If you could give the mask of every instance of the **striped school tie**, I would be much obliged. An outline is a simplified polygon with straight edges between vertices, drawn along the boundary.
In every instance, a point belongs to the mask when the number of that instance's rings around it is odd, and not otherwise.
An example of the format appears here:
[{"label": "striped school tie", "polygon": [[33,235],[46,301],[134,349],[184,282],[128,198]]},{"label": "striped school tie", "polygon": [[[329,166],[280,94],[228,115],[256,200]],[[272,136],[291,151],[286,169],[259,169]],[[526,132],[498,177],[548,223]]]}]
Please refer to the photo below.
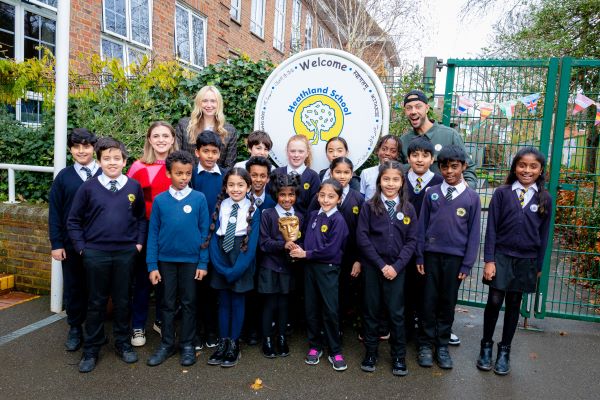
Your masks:
[{"label": "striped school tie", "polygon": [[528,190],[529,189],[521,189],[521,192],[518,198],[520,203],[521,207],[523,207],[525,202],[525,196]]},{"label": "striped school tie", "polygon": [[[232,209],[229,219],[224,238],[222,247],[226,253],[230,252],[233,248],[234,241],[237,222],[237,216],[239,205],[240,204],[234,203]],[[231,222],[233,217],[236,221]]]},{"label": "striped school tie", "polygon": [[445,197],[447,201],[451,201],[453,197],[452,194],[456,189],[454,187],[450,186],[449,186],[446,193]]},{"label": "striped school tie", "polygon": [[87,167],[83,166],[82,168],[81,166],[81,170],[85,172],[86,174],[86,181],[93,177],[92,176],[91,170]]},{"label": "striped school tie", "polygon": [[385,200],[385,203],[387,207],[387,211],[390,218],[393,218],[395,212],[395,208],[396,202],[391,200]]},{"label": "striped school tie", "polygon": [[423,181],[422,177],[417,177],[416,181],[417,181],[415,188],[415,192],[417,193],[421,191],[422,189],[422,181]]},{"label": "striped school tie", "polygon": [[117,186],[116,188],[117,180],[112,180],[108,183],[110,183],[110,188],[108,189],[112,192],[117,192]]},{"label": "striped school tie", "polygon": [[292,214],[291,212],[286,212],[284,213],[286,217],[287,215],[288,217],[293,215]]}]

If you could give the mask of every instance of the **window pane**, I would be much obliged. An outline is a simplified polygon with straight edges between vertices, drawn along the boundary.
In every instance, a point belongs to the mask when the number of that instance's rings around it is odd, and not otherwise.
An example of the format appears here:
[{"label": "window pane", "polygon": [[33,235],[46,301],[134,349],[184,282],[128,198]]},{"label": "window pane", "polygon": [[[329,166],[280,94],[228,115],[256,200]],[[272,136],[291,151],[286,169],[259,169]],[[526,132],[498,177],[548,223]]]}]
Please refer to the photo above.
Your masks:
[{"label": "window pane", "polygon": [[136,63],[138,66],[145,54],[144,52],[130,47],[129,49],[128,47],[128,62],[129,64]]},{"label": "window pane", "polygon": [[37,100],[21,99],[21,122],[28,123],[40,123],[41,117],[41,101]]},{"label": "window pane", "polygon": [[241,5],[241,0],[231,0],[230,13],[230,17],[235,20],[239,22],[240,21],[241,13],[241,9],[240,11]]},{"label": "window pane", "polygon": [[55,44],[56,22],[50,19],[42,17],[41,19],[42,21],[41,40],[46,44]]},{"label": "window pane", "polygon": [[39,46],[39,42],[29,39],[25,39],[24,42],[24,59],[35,58],[39,58],[39,51],[35,47]]},{"label": "window pane", "polygon": [[131,13],[132,39],[138,42],[150,46],[150,19],[149,4],[148,0],[131,0]]},{"label": "window pane", "polygon": [[204,20],[198,17],[194,16],[193,19],[193,33],[194,53],[194,57],[193,64],[200,66],[205,66],[205,59],[204,36]]},{"label": "window pane", "polygon": [[37,15],[27,11],[24,14],[24,36],[34,39],[39,40],[40,34],[40,19],[41,17]]},{"label": "window pane", "polygon": [[0,58],[15,58],[14,49],[14,34],[8,33],[0,30]]},{"label": "window pane", "polygon": [[189,31],[188,12],[176,6],[176,50],[176,56],[181,59],[190,62],[190,54]]},{"label": "window pane", "polygon": [[55,8],[57,7],[57,0],[36,0],[36,1],[41,3],[46,4]]},{"label": "window pane", "polygon": [[126,21],[125,0],[105,0],[104,3],[105,7],[104,11],[106,24],[105,29],[107,30],[123,36],[127,36],[126,25]]},{"label": "window pane", "polygon": [[102,51],[103,59],[107,59],[114,58],[118,59],[123,60],[123,46],[117,43],[104,39],[102,39]]},{"label": "window pane", "polygon": [[0,30],[5,30],[14,33],[15,27],[15,7],[11,5],[4,3],[0,2]]}]

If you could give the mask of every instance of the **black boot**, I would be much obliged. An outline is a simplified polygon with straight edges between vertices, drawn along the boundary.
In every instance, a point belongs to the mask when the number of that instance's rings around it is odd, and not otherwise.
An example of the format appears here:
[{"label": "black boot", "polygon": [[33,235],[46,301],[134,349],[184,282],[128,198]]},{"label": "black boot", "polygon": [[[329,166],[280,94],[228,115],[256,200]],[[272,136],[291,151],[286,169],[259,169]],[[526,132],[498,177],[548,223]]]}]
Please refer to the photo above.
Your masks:
[{"label": "black boot", "polygon": [[494,372],[499,375],[507,375],[510,371],[510,352],[511,346],[502,344],[503,343],[498,343],[498,352],[496,362],[494,368]]},{"label": "black boot", "polygon": [[273,339],[272,338],[267,336],[263,338],[262,351],[264,357],[269,358],[274,358],[276,357],[276,353],[274,347]]},{"label": "black boot", "polygon": [[281,357],[286,357],[288,356],[290,352],[286,337],[285,335],[279,335],[277,339],[277,355]]},{"label": "black boot", "polygon": [[207,363],[210,365],[221,365],[228,350],[229,344],[229,338],[220,338],[218,342],[216,351],[209,358]]},{"label": "black boot", "polygon": [[236,365],[241,357],[239,345],[239,340],[235,340],[229,339],[229,346],[222,363],[221,362],[221,367],[232,367]]},{"label": "black boot", "polygon": [[486,342],[482,339],[481,343],[480,354],[476,364],[477,368],[483,371],[490,371],[492,368],[492,363],[493,341]]}]

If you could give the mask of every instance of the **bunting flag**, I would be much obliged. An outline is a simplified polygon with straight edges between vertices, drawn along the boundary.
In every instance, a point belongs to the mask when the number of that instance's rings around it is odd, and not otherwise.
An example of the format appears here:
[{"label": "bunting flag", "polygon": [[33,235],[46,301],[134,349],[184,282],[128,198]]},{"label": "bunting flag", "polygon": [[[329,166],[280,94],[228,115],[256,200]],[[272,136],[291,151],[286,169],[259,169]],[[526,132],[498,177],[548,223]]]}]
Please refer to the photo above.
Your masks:
[{"label": "bunting flag", "polygon": [[594,104],[594,101],[586,96],[580,93],[576,95],[574,107],[572,113],[572,115],[574,115]]},{"label": "bunting flag", "polygon": [[503,102],[498,105],[500,109],[506,118],[510,121],[512,118],[515,112],[515,107],[517,103],[517,100],[509,100],[504,102]]},{"label": "bunting flag", "polygon": [[541,95],[540,93],[534,93],[527,96],[523,97],[519,99],[525,106],[528,109],[531,114],[534,114],[536,110],[538,103],[538,101]]},{"label": "bunting flag", "polygon": [[480,121],[483,121],[491,115],[494,110],[494,104],[488,102],[480,101],[478,107],[479,112],[480,110]]},{"label": "bunting flag", "polygon": [[459,96],[458,97],[457,112],[460,116],[461,115],[465,113],[470,109],[474,108],[475,101],[467,97]]},{"label": "bunting flag", "polygon": [[595,103],[596,107],[595,125],[599,125],[600,123],[600,103]]}]

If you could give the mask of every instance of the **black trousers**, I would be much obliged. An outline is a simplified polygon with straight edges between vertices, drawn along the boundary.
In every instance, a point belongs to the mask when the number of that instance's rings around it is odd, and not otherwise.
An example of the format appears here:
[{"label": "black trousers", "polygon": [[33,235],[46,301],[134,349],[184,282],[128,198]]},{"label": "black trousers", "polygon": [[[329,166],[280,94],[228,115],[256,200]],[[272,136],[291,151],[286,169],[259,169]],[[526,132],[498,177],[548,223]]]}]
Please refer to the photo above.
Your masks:
[{"label": "black trousers", "polygon": [[323,347],[321,331],[320,327],[323,327],[329,351],[333,355],[341,353],[341,343],[339,331],[339,303],[338,290],[340,269],[339,265],[308,262],[305,265],[305,277],[304,282],[305,288],[305,308],[309,347],[321,350]]},{"label": "black trousers", "polygon": [[425,284],[423,298],[423,310],[422,315],[423,323],[422,330],[419,336],[419,345],[432,348],[434,346],[443,347],[447,346],[449,341],[454,317],[458,294],[458,290],[462,281],[457,278],[463,261],[463,257],[438,253],[424,252]]},{"label": "black trousers", "polygon": [[218,292],[210,286],[210,276],[215,270],[209,262],[207,275],[202,281],[196,281],[196,332],[198,336],[205,335],[199,338],[206,340],[209,334],[219,337],[217,310],[218,306],[217,304]]},{"label": "black trousers", "polygon": [[197,267],[195,263],[161,262],[159,261],[158,265],[162,280],[162,298],[160,304],[163,324],[161,333],[162,335],[161,344],[165,347],[172,349],[175,343],[175,315],[177,307],[177,298],[180,301],[182,314],[179,344],[181,348],[185,347],[192,346],[196,331],[196,280],[194,279]]},{"label": "black trousers", "polygon": [[63,296],[68,324],[72,327],[81,327],[85,321],[87,306],[87,288],[85,274],[85,270],[82,257],[74,250],[65,249],[66,254],[66,258],[61,262],[62,266],[64,291]]},{"label": "black trousers", "polygon": [[371,265],[365,264],[363,270],[365,283],[364,296],[364,317],[365,331],[364,344],[367,352],[376,354],[378,346],[381,318],[381,311],[383,307],[385,319],[389,321],[390,341],[391,357],[405,357],[406,351],[406,345],[404,319],[404,294],[405,270],[400,271],[393,280],[389,280],[384,277],[380,269]]},{"label": "black trousers", "polygon": [[422,325],[421,316],[423,300],[423,294],[425,279],[425,277],[419,274],[416,268],[415,257],[412,257],[405,269],[406,269],[404,290],[405,306],[405,329],[408,335],[412,336],[416,333],[415,328],[415,318],[418,318],[419,325]]},{"label": "black trousers", "polygon": [[88,289],[88,303],[87,314],[84,332],[84,347],[83,352],[89,354],[98,354],[100,347],[105,341],[104,323],[107,304],[109,295],[112,299],[113,307],[113,334],[116,348],[129,342],[129,324],[131,283],[137,250],[133,248],[128,250],[106,251],[86,249],[83,254],[83,261],[86,272],[86,277]]}]

